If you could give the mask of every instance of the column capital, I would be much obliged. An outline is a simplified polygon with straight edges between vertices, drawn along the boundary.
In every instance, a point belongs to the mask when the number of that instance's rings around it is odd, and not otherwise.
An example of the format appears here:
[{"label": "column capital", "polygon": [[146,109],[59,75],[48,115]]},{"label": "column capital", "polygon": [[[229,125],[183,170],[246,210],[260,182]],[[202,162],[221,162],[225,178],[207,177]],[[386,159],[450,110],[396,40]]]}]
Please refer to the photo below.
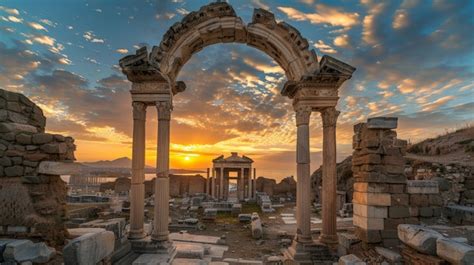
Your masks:
[{"label": "column capital", "polygon": [[312,110],[313,109],[309,106],[297,106],[296,108],[295,106],[296,120],[296,124],[297,126],[302,125],[308,125],[309,123]]},{"label": "column capital", "polygon": [[133,112],[133,119],[136,120],[145,120],[146,118],[146,110],[147,106],[144,102],[134,101],[132,102]]},{"label": "column capital", "polygon": [[158,115],[158,120],[170,120],[171,114],[173,107],[170,101],[157,101],[156,104]]},{"label": "column capital", "polygon": [[323,127],[335,127],[337,122],[337,119],[340,113],[340,111],[338,111],[333,107],[328,107],[330,108],[325,108],[320,111],[323,123]]}]

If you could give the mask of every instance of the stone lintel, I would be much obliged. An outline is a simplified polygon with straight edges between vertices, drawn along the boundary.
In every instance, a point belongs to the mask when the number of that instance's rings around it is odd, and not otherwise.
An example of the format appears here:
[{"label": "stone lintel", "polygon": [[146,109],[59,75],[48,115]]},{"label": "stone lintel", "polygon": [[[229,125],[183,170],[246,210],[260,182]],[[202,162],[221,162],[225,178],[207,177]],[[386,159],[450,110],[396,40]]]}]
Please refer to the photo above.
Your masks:
[{"label": "stone lintel", "polygon": [[312,109],[312,111],[320,111],[325,108],[331,107],[335,107],[337,104],[339,97],[335,96],[337,97],[329,97],[309,98],[295,98],[293,101],[293,105],[295,109],[300,106],[310,106]]},{"label": "stone lintel", "polygon": [[146,104],[151,106],[155,106],[157,101],[172,101],[172,96],[168,93],[169,94],[149,93],[141,93],[139,94],[132,94],[132,101],[144,102]]},{"label": "stone lintel", "polygon": [[63,162],[45,161],[41,161],[38,167],[38,173],[40,174],[55,175],[67,175],[76,174],[80,173],[82,166],[81,164],[70,162]]},{"label": "stone lintel", "polygon": [[396,129],[398,124],[398,118],[396,117],[376,117],[374,118],[369,118],[367,121],[367,128],[372,129]]},{"label": "stone lintel", "polygon": [[439,184],[437,181],[427,180],[407,180],[407,192],[410,194],[438,194],[439,192]]},{"label": "stone lintel", "polygon": [[347,79],[350,79],[353,73],[356,69],[356,68],[332,57],[327,55],[325,55],[321,58],[320,65],[320,72],[327,73],[331,73],[336,72],[347,76]]}]

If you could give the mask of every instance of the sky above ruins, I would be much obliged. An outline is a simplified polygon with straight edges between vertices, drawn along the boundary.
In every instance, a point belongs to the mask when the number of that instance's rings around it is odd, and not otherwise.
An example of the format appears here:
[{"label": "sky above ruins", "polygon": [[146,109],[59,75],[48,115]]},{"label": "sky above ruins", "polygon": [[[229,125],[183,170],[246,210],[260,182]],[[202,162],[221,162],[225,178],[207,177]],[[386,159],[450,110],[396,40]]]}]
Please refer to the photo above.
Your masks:
[{"label": "sky above ruins", "polygon": [[[391,1],[325,1],[311,0],[289,1],[250,0],[246,1],[230,1],[238,15],[248,24],[255,7],[270,9],[279,21],[285,21],[297,28],[320,57],[326,53],[356,67],[353,77],[340,90],[338,129],[338,161],[352,153],[352,125],[374,116],[386,115],[399,117],[399,137],[415,141],[430,137],[471,124],[474,119],[474,17],[474,1],[423,1],[419,0]],[[170,1],[56,1],[5,1],[0,1],[0,88],[24,93],[42,107],[47,118],[47,131],[74,136],[77,146],[76,156],[80,162],[131,156],[132,117],[129,91],[130,85],[118,69],[118,59],[140,47],[157,45],[168,28],[189,12],[197,9],[209,1],[174,0]],[[171,131],[171,168],[200,168],[210,167],[212,158],[235,151],[253,158],[261,175],[278,178],[295,174],[295,122],[290,100],[278,94],[287,78],[282,70],[267,54],[242,44],[220,44],[208,47],[191,58],[177,78],[187,83],[187,90],[175,97]],[[312,169],[318,169],[321,159],[322,134],[319,114],[313,112],[311,124]],[[156,110],[148,107],[147,150],[147,164],[154,165],[156,154]]]}]

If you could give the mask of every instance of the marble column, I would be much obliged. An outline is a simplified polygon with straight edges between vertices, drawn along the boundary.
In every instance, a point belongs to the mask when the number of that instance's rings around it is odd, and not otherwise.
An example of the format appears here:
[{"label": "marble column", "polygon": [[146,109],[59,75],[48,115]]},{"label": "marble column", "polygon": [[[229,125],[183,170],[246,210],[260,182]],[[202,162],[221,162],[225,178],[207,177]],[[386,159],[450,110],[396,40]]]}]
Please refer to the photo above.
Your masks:
[{"label": "marble column", "polygon": [[132,102],[133,110],[133,132],[132,155],[132,176],[131,181],[130,204],[130,224],[129,239],[139,239],[144,237],[144,192],[145,194],[144,185],[144,180],[145,176],[144,172],[145,162],[145,145],[146,111],[146,104],[142,102]]},{"label": "marble column", "polygon": [[222,167],[221,166],[220,171],[219,190],[219,199],[222,200],[224,199],[224,168]]},{"label": "marble column", "polygon": [[244,168],[241,168],[240,176],[239,187],[239,200],[244,200],[245,198],[245,189],[244,172]]},{"label": "marble column", "polygon": [[207,168],[207,174],[205,191],[206,195],[210,195],[210,168]]},{"label": "marble column", "polygon": [[322,181],[322,230],[320,238],[320,242],[333,244],[338,242],[337,233],[336,206],[337,196],[337,183],[336,160],[336,125],[339,112],[333,107],[326,108],[321,111],[321,115],[323,123],[323,158]]},{"label": "marble column", "polygon": [[308,243],[312,242],[310,227],[311,201],[310,161],[310,144],[309,123],[312,110],[310,106],[300,106],[295,109],[296,113],[297,139],[296,153],[297,167],[297,236],[296,240],[301,243]]},{"label": "marble column", "polygon": [[253,198],[252,187],[252,169],[251,166],[248,170],[248,195],[247,195],[249,199],[252,199]]},{"label": "marble column", "polygon": [[256,185],[257,187],[256,183],[257,185],[256,180],[256,168],[254,168],[253,171],[253,198],[256,199],[257,199],[256,194]]},{"label": "marble column", "polygon": [[215,175],[216,170],[213,166],[212,172],[211,183],[211,195],[214,199],[216,196],[216,173]]},{"label": "marble column", "polygon": [[158,101],[156,104],[158,115],[158,125],[157,168],[155,186],[154,224],[154,230],[152,234],[152,239],[155,241],[168,241],[169,205],[169,156],[170,134],[170,119],[172,107],[171,102],[167,101]]}]

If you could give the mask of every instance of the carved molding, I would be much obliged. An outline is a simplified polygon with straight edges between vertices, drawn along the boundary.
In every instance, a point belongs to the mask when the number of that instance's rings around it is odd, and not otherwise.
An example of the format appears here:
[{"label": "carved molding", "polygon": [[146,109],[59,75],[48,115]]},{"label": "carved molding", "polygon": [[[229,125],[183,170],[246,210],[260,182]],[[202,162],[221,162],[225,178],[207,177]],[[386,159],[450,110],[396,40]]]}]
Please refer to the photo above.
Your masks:
[{"label": "carved molding", "polygon": [[156,104],[158,115],[158,119],[161,120],[170,120],[171,117],[172,105],[170,101],[157,101]]},{"label": "carved molding", "polygon": [[133,119],[136,120],[145,120],[146,118],[146,111],[147,105],[143,102],[134,101],[133,103],[132,101],[133,113]]},{"label": "carved molding", "polygon": [[340,113],[340,111],[338,111],[333,107],[328,107],[330,108],[325,108],[320,111],[323,123],[323,127],[335,127],[337,122],[337,119]]},{"label": "carved molding", "polygon": [[297,126],[302,125],[309,124],[312,108],[309,106],[299,106],[295,108],[296,120],[296,124]]}]

